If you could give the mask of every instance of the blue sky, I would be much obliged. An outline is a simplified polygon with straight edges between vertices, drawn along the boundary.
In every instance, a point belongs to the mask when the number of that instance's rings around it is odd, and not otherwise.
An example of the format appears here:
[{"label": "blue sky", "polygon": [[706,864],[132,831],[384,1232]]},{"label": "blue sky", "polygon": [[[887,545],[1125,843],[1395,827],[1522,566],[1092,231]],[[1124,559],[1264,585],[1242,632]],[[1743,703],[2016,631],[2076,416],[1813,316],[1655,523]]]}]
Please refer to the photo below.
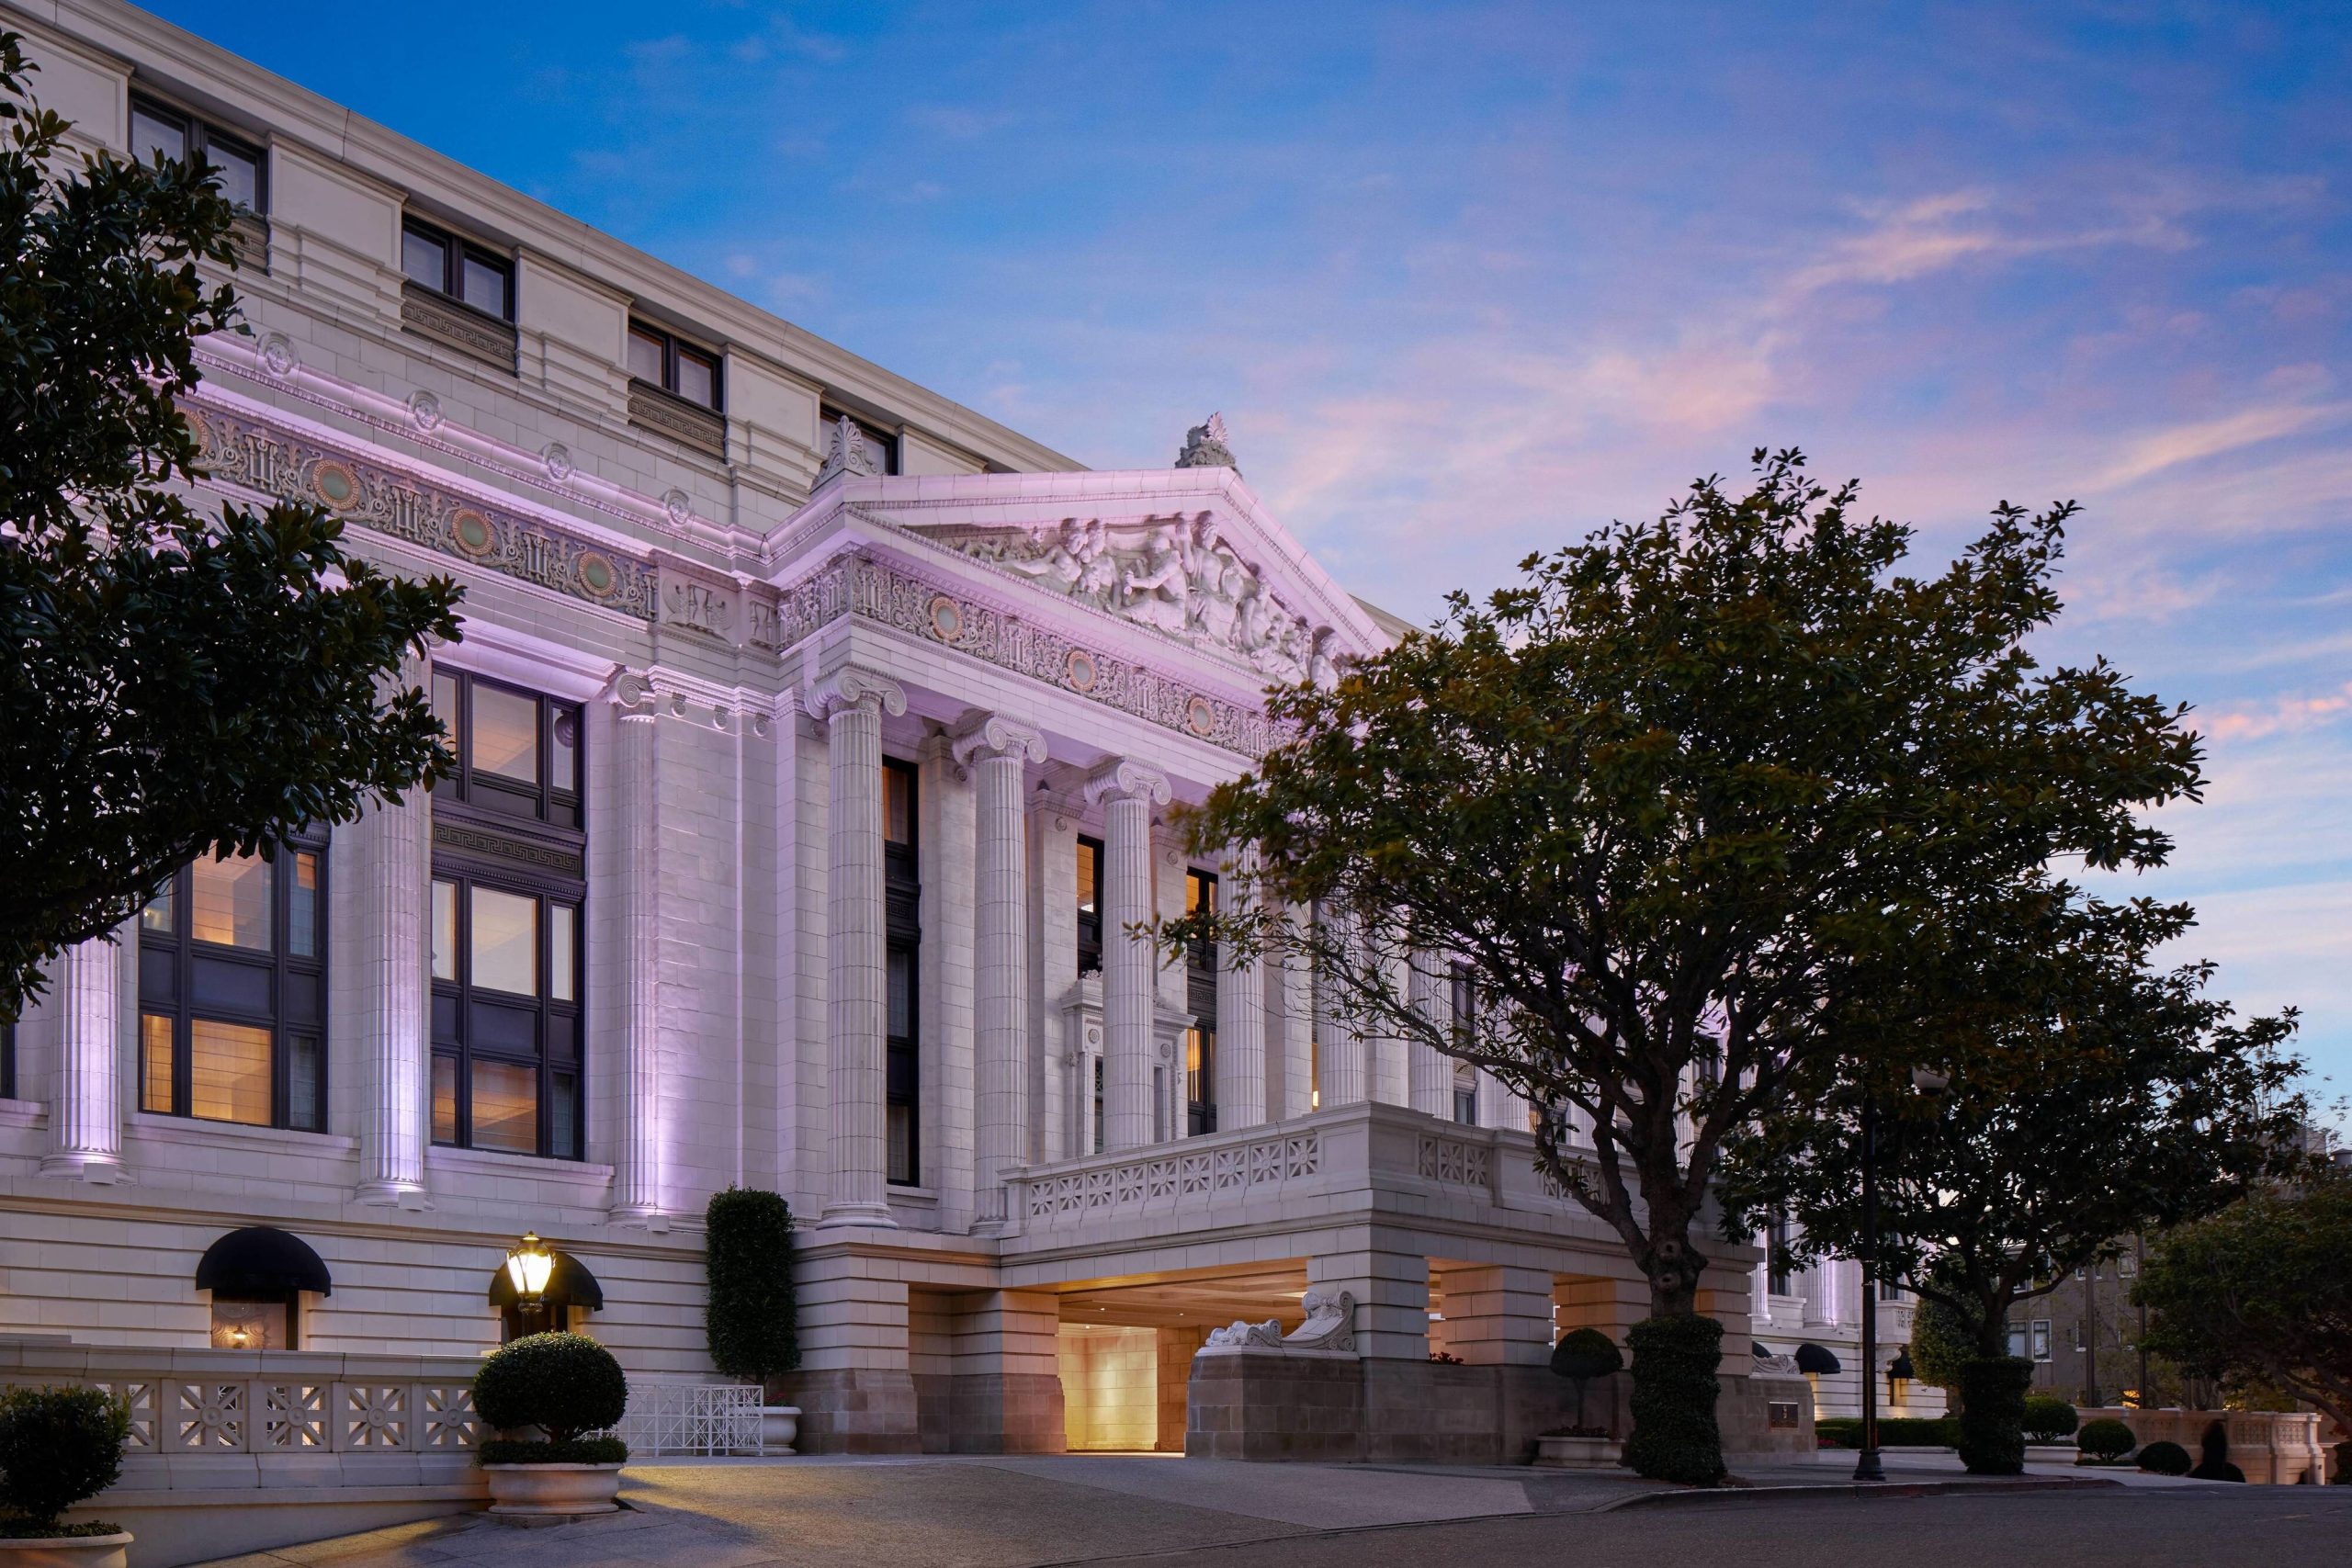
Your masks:
[{"label": "blue sky", "polygon": [[2221,960],[2222,990],[2254,1010],[2300,1004],[2314,1064],[2352,1081],[2352,28],[2341,6],[1379,6],[1225,4],[488,6],[429,12],[242,2],[158,6],[169,18],[1100,468],[1163,465],[1192,422],[1221,408],[1251,484],[1345,582],[1418,620],[1449,586],[1492,587],[1522,554],[1657,505],[1696,473],[1739,471],[1751,446],[1797,445],[1947,555],[1996,502],[2080,499],[2053,659],[2107,653],[2148,689],[2194,705],[2212,752],[2207,801],[2168,812],[2180,853],[2146,890],[2196,900],[2204,922],[2184,952]]}]

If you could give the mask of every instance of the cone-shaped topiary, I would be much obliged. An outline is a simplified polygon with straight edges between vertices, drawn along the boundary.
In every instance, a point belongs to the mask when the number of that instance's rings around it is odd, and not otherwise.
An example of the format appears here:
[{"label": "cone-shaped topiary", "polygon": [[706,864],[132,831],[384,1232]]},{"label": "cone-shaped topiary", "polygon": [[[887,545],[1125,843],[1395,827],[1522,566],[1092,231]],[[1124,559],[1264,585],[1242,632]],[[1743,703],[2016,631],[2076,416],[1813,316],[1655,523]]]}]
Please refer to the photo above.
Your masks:
[{"label": "cone-shaped topiary", "polygon": [[763,1383],[798,1366],[796,1296],[792,1274],[792,1217],[786,1201],[775,1192],[730,1187],[710,1198],[706,1213],[707,1337],[712,1362],[726,1376]]},{"label": "cone-shaped topiary", "polygon": [[2020,1358],[2000,1357],[1968,1359],[1960,1369],[1962,1408],[1958,1420],[1960,1455],[1971,1474],[2018,1475],[2024,1470],[2026,1392],[2033,1377],[2033,1363]]},{"label": "cone-shaped topiary", "polygon": [[[16,1388],[0,1396],[0,1505],[24,1521],[0,1520],[0,1536],[22,1538],[60,1534],[59,1515],[112,1485],[119,1476],[122,1451],[130,1429],[125,1404],[96,1389],[85,1387]],[[95,1532],[84,1526],[78,1533],[114,1533],[119,1527],[109,1526]]]},{"label": "cone-shaped topiary", "polygon": [[2189,1473],[2192,1461],[2187,1450],[2178,1444],[2165,1439],[2146,1444],[2138,1456],[2138,1467],[2143,1471],[2168,1476],[2180,1476]]},{"label": "cone-shaped topiary", "polygon": [[621,1421],[627,1404],[627,1382],[617,1361],[606,1348],[584,1335],[548,1332],[514,1340],[487,1358],[474,1382],[474,1407],[489,1427],[503,1430],[537,1426],[552,1444],[567,1444],[582,1433],[611,1427]]},{"label": "cone-shaped topiary", "polygon": [[1693,1485],[1713,1485],[1725,1477],[1716,1411],[1722,1325],[1711,1316],[1651,1317],[1632,1326],[1626,1337],[1633,1352],[1632,1434],[1625,1443],[1624,1463],[1644,1477]]},{"label": "cone-shaped topiary", "polygon": [[2200,1438],[2200,1461],[2188,1472],[2192,1479],[2242,1483],[2246,1480],[2244,1471],[2228,1459],[2228,1442],[2225,1422],[2216,1419],[2209,1424]]}]

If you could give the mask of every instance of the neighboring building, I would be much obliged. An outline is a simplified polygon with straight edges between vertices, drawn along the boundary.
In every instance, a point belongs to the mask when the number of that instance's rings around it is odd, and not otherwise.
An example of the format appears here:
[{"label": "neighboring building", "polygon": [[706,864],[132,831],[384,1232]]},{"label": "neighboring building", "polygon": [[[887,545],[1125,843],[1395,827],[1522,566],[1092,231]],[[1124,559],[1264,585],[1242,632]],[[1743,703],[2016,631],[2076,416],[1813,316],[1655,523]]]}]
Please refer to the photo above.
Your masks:
[{"label": "neighboring building", "polygon": [[2014,1308],[2007,1324],[2008,1352],[2034,1362],[2033,1392],[2053,1394],[2084,1406],[2178,1404],[2183,1400],[2177,1378],[2165,1363],[2154,1362],[2138,1348],[2147,1314],[2131,1300],[2145,1246],[2136,1236],[2126,1243],[2118,1258],[2075,1270],[2054,1282],[2049,1292]]},{"label": "neighboring building", "polygon": [[[217,496],[315,500],[349,520],[354,548],[387,568],[462,581],[466,637],[414,670],[458,739],[454,779],[277,856],[187,868],[119,941],[74,948],[15,1033],[0,1085],[0,1206],[9,1211],[0,1330],[117,1345],[475,1354],[527,1323],[492,1280],[526,1227],[563,1250],[550,1315],[608,1342],[634,1377],[705,1374],[699,1224],[709,1195],[734,1183],[781,1190],[798,1213],[804,1442],[821,1450],[1182,1446],[1191,1358],[1213,1325],[1272,1319],[1317,1343],[1295,1372],[1354,1402],[1356,1453],[1478,1459],[1521,1453],[1566,1397],[1544,1366],[1556,1331],[1645,1316],[1648,1296],[1613,1235],[1532,1175],[1526,1105],[1433,1054],[1318,1025],[1312,976],[1204,953],[1159,970],[1128,924],[1217,897],[1226,866],[1184,856],[1165,813],[1246,770],[1269,739],[1261,691],[1385,646],[1397,625],[1353,601],[1266,513],[1209,421],[1169,469],[1097,473],[131,8],[92,0],[0,14],[28,35],[39,93],[94,146],[208,150],[242,203],[248,335],[207,339],[191,410]],[[1765,1405],[1748,1361],[1750,1248],[1724,1248],[1702,1300],[1725,1323],[1732,1401]]]}]

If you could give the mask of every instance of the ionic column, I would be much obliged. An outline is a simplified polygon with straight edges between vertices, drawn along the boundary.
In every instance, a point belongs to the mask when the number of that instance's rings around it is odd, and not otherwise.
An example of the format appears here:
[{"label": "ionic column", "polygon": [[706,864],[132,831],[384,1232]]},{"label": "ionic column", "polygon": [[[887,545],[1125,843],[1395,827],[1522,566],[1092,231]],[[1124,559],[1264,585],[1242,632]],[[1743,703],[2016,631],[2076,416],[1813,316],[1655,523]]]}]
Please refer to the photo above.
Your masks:
[{"label": "ionic column", "polygon": [[94,938],[65,949],[58,961],[55,982],[60,1020],[60,1051],[51,1109],[51,1152],[41,1160],[40,1174],[108,1184],[128,1179],[122,1156],[121,1097],[118,1025],[121,948],[105,938]]},{"label": "ionic column", "polygon": [[809,710],[829,726],[830,780],[829,963],[828,1022],[831,1110],[831,1186],[819,1225],[892,1225],[886,1188],[886,931],[880,717],[905,713],[906,694],[896,682],[869,671],[847,667],[822,679],[809,694]]},{"label": "ionic column", "polygon": [[624,671],[616,679],[608,695],[616,709],[614,816],[619,818],[621,882],[618,897],[621,942],[621,1102],[619,1110],[610,1215],[616,1224],[651,1227],[662,1224],[659,1108],[660,1095],[656,818],[656,712],[649,682],[638,671]]},{"label": "ionic column", "polygon": [[[1258,1125],[1267,1121],[1266,1013],[1263,982],[1256,965],[1238,961],[1232,942],[1219,946],[1215,1070],[1218,1128],[1230,1130]],[[1245,846],[1236,854],[1220,886],[1226,908],[1236,915],[1246,914],[1255,898],[1250,884],[1258,870],[1258,853],[1254,846]]]},{"label": "ionic column", "polygon": [[[1442,1120],[1453,1119],[1453,1061],[1422,1039],[1407,1040],[1409,1104],[1416,1110]],[[1407,997],[1413,1011],[1441,1032],[1451,1027],[1451,997],[1448,983],[1434,955],[1415,950],[1410,958]]]},{"label": "ionic column", "polygon": [[1046,761],[1047,750],[1040,731],[1000,716],[981,715],[965,723],[953,741],[953,756],[976,776],[975,872],[976,875],[974,1010],[975,1069],[974,1180],[977,1229],[996,1228],[1005,1221],[1005,1174],[1024,1162],[1029,1145],[1026,1043],[1029,1030],[1028,900],[1023,819],[1026,764]]},{"label": "ionic column", "polygon": [[[1320,1056],[1320,1109],[1326,1111],[1366,1100],[1369,1089],[1367,1043],[1346,1021],[1338,987],[1319,964],[1315,976],[1315,1037]],[[1317,918],[1329,942],[1346,947],[1355,941],[1353,923],[1347,917],[1318,906]]]},{"label": "ionic column", "polygon": [[1171,798],[1165,775],[1129,760],[1114,759],[1098,767],[1086,782],[1086,798],[1104,809],[1106,862],[1104,886],[1105,1149],[1137,1147],[1153,1141],[1152,1083],[1155,954],[1148,938],[1129,934],[1129,927],[1152,919],[1151,816],[1153,807]]},{"label": "ionic column", "polygon": [[360,1119],[361,1174],[356,1195],[364,1203],[427,1209],[424,1166],[427,1134],[425,1106],[429,995],[429,795],[420,785],[399,803],[383,803],[355,826],[357,883],[354,895],[360,963],[356,981],[361,1014],[359,1053],[368,1068]]}]

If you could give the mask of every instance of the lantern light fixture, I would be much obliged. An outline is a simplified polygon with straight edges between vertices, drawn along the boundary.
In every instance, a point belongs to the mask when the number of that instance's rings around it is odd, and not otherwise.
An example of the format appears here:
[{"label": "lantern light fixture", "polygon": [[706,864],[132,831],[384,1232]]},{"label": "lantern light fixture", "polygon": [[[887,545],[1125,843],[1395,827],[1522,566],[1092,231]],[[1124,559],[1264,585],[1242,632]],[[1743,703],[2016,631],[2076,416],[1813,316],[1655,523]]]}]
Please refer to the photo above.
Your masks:
[{"label": "lantern light fixture", "polygon": [[521,1302],[535,1304],[542,1301],[552,1275],[555,1260],[554,1254],[536,1234],[527,1231],[522,1239],[507,1255],[506,1269]]}]

